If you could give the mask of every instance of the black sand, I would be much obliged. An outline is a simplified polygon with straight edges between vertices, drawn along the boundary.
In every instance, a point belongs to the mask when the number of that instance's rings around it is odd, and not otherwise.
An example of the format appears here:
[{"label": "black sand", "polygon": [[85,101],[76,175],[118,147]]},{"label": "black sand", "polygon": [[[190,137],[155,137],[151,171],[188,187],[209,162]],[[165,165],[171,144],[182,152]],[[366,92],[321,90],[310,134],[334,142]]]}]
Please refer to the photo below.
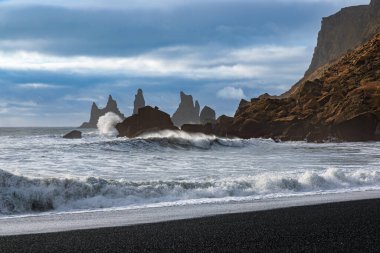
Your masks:
[{"label": "black sand", "polygon": [[275,210],[236,214],[229,214],[203,218],[124,227],[97,229],[56,233],[0,237],[0,252],[158,252],[300,252],[380,252],[380,199],[376,199],[300,207],[295,207]]}]

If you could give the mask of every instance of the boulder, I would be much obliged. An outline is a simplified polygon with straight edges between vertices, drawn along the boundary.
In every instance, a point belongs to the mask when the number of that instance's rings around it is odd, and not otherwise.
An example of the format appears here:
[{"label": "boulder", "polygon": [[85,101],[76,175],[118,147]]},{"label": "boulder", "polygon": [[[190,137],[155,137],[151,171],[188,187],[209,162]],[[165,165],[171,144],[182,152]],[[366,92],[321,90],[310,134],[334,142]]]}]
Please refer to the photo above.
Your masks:
[{"label": "boulder", "polygon": [[180,93],[180,97],[181,101],[178,108],[172,117],[172,120],[175,126],[180,127],[184,124],[199,124],[200,122],[199,111],[200,113],[200,107],[198,101],[196,101],[194,106],[193,98],[191,95],[187,95],[181,91]]},{"label": "boulder", "polygon": [[154,132],[162,130],[179,130],[174,125],[170,117],[167,113],[161,111],[157,108],[153,108],[149,106],[144,107],[139,109],[137,114],[131,116],[125,119],[122,123],[117,123],[116,128],[119,133],[118,137],[124,137],[133,138],[138,136],[144,133],[150,132]]},{"label": "boulder", "polygon": [[100,117],[105,115],[106,113],[111,112],[115,113],[123,119],[125,118],[118,108],[117,103],[112,97],[110,94],[108,100],[106,107],[102,109],[99,109],[95,102],[93,102],[91,110],[91,113],[89,122],[85,122],[79,127],[82,128],[97,128],[97,124]]},{"label": "boulder", "polygon": [[142,89],[138,89],[136,96],[135,94],[134,107],[133,114],[137,114],[139,109],[143,107],[145,107],[145,102]]},{"label": "boulder", "polygon": [[63,136],[63,138],[68,139],[81,139],[82,137],[82,132],[75,130],[73,131],[72,131]]}]

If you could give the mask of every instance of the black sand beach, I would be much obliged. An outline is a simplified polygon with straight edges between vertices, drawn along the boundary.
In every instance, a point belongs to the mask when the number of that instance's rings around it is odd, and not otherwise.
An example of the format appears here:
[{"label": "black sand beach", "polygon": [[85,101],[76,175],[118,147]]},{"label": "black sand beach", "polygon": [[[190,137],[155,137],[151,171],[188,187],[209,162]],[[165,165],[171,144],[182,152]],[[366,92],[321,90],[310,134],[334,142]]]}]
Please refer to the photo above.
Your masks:
[{"label": "black sand beach", "polygon": [[373,199],[299,207],[294,207],[274,210],[236,214],[230,214],[194,219],[121,227],[41,234],[0,237],[0,252],[158,252],[299,252],[380,252],[380,199]]}]

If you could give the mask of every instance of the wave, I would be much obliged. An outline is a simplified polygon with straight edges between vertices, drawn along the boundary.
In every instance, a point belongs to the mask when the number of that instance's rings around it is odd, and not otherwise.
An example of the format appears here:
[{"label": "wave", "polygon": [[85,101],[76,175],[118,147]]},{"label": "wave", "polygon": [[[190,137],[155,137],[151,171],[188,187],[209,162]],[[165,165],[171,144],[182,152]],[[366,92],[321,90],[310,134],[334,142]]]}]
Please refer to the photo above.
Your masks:
[{"label": "wave", "polygon": [[371,187],[376,188],[380,187],[380,171],[351,171],[331,168],[321,172],[309,171],[302,173],[285,174],[273,173],[264,173],[253,176],[245,176],[216,179],[208,178],[198,181],[188,180],[155,181],[135,182],[122,180],[109,180],[91,177],[84,180],[51,178],[47,179],[33,179],[13,174],[0,169],[0,214],[16,214],[54,210],[62,211],[105,208],[110,207],[122,207],[137,205],[190,200],[195,203],[199,200],[206,199],[218,201],[225,198],[238,197],[247,197],[264,198],[269,195],[304,194],[311,194],[324,191],[339,190],[351,191],[363,187]]},{"label": "wave", "polygon": [[115,128],[116,125],[122,121],[121,117],[116,114],[112,112],[109,112],[99,118],[97,125],[99,132],[102,135],[106,135],[113,136],[117,135],[117,131]]},{"label": "wave", "polygon": [[245,147],[252,144],[258,145],[261,143],[274,142],[270,140],[262,140],[258,139],[254,140],[246,140],[235,138],[221,138],[216,136],[197,133],[188,133],[180,131],[166,130],[155,132],[147,133],[135,138],[116,138],[110,135],[103,135],[99,136],[98,133],[93,132],[84,136],[85,140],[79,143],[73,143],[76,145],[93,145],[97,146],[98,145],[107,147],[107,151],[111,147],[115,147],[117,151],[121,151],[120,148],[126,150],[130,148],[136,149],[155,150],[162,148],[181,149],[192,149],[207,150],[218,147],[229,147],[234,148]]}]

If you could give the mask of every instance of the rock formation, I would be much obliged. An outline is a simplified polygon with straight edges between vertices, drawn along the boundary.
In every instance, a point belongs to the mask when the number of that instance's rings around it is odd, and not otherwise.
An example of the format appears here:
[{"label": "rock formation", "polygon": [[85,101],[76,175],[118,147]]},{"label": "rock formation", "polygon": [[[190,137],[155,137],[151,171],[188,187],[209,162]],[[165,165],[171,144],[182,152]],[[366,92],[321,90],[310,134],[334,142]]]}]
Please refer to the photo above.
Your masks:
[{"label": "rock formation", "polygon": [[200,123],[204,125],[204,124],[211,123],[215,123],[216,119],[216,115],[215,111],[211,108],[207,106],[205,106],[202,110],[200,114]]},{"label": "rock formation", "polygon": [[369,41],[335,61],[321,67],[299,82],[286,97],[276,98],[265,96],[243,102],[236,112],[232,126],[228,128],[228,133],[244,138],[260,137],[284,140],[296,140],[321,141],[327,140],[358,141],[379,140],[380,118],[380,35],[376,35]]},{"label": "rock formation", "polygon": [[134,107],[133,114],[137,114],[139,109],[143,107],[145,107],[145,102],[142,89],[138,89],[136,96],[135,94]]},{"label": "rock formation", "polygon": [[63,136],[63,138],[68,139],[81,139],[82,137],[82,132],[75,130],[74,130]]},{"label": "rock formation", "polygon": [[133,138],[147,132],[151,132],[163,130],[178,130],[178,128],[174,126],[173,122],[171,120],[170,115],[155,108],[149,106],[138,109],[138,113],[127,118],[121,123],[117,124],[116,127],[119,133],[118,137],[124,137]]},{"label": "rock formation", "polygon": [[113,99],[111,95],[109,95],[108,101],[106,107],[102,109],[99,109],[95,102],[92,105],[91,114],[89,122],[85,122],[79,127],[82,128],[97,128],[97,125],[99,118],[109,112],[113,112],[119,116],[123,119],[125,118],[124,115],[119,110],[117,106],[117,102]]},{"label": "rock formation", "polygon": [[172,120],[175,126],[180,127],[184,124],[199,124],[200,122],[199,111],[200,113],[200,107],[198,101],[196,101],[194,106],[193,98],[191,95],[187,95],[181,91],[180,94],[181,101],[179,106],[175,113],[174,114],[173,113]]},{"label": "rock formation", "polygon": [[224,137],[233,137],[235,136],[231,134],[230,128],[231,130],[234,120],[234,118],[223,115],[213,122],[215,123],[197,124],[184,124],[181,129],[182,130],[186,132],[193,133],[201,133],[210,135],[214,135]]},{"label": "rock formation", "polygon": [[320,67],[344,55],[347,51],[355,48],[366,41],[367,41],[375,35],[380,32],[380,0],[372,0],[370,5],[364,5],[345,8],[333,15],[323,19],[321,31],[319,32],[318,41],[311,64],[305,75],[306,77]]}]

